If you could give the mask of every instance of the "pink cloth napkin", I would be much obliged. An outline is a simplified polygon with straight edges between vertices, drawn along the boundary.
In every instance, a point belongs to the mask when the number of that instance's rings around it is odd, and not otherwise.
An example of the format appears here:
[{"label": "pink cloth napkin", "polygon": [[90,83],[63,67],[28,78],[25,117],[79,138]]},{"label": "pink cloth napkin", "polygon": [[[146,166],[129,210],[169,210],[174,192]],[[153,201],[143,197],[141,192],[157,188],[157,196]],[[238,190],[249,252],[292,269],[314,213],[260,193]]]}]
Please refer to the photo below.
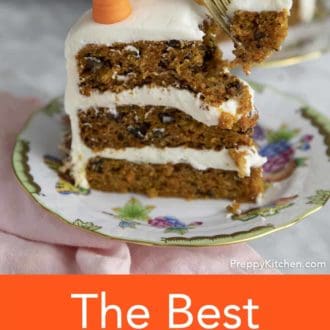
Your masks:
[{"label": "pink cloth napkin", "polygon": [[248,261],[260,262],[264,261],[253,249],[246,244],[239,244],[222,247],[204,248],[165,248],[147,247],[123,243],[94,235],[69,226],[57,220],[50,214],[42,209],[21,189],[14,176],[11,166],[11,155],[17,134],[33,110],[40,105],[37,99],[31,98],[18,98],[6,93],[0,93],[0,262],[0,273],[49,274],[72,274],[76,273],[89,274],[165,274],[177,274],[246,273],[244,269],[237,267],[231,267],[231,261],[247,262]]}]

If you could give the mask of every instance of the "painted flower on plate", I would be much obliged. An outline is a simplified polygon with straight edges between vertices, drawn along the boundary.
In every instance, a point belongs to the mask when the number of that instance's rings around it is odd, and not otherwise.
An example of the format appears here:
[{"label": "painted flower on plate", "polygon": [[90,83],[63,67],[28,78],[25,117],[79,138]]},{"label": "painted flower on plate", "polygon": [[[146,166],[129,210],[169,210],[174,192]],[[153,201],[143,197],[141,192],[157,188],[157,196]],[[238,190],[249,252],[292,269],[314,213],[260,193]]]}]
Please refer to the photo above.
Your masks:
[{"label": "painted flower on plate", "polygon": [[102,226],[95,225],[93,222],[84,221],[80,219],[78,219],[74,221],[73,224],[74,225],[87,230],[96,232],[97,231],[103,228],[102,227]]},{"label": "painted flower on plate", "polygon": [[150,205],[144,206],[139,200],[135,198],[131,198],[123,207],[119,208],[115,208],[113,209],[115,212],[117,217],[122,220],[129,221],[139,220],[140,221],[148,221],[150,212],[155,208],[154,206]]},{"label": "painted flower on plate", "polygon": [[308,205],[309,204],[324,206],[330,199],[330,190],[318,190],[315,195],[309,197]]},{"label": "painted flower on plate", "polygon": [[162,217],[158,217],[151,219],[148,221],[149,225],[150,225],[157,228],[164,229],[166,233],[172,232],[176,232],[183,235],[184,234],[190,229],[192,229],[203,224],[203,222],[198,221],[190,223],[188,225],[184,223],[175,217],[171,216],[164,216]]},{"label": "painted flower on plate", "polygon": [[313,139],[313,136],[309,134],[303,135],[300,139],[296,140],[300,131],[296,129],[290,129],[284,125],[277,130],[267,130],[260,126],[256,126],[254,137],[260,146],[260,154],[268,159],[267,163],[263,167],[265,175],[265,179],[269,182],[279,182],[291,176],[297,167],[305,166],[307,158],[305,157],[296,157],[297,150],[305,152],[311,148],[311,143]]}]

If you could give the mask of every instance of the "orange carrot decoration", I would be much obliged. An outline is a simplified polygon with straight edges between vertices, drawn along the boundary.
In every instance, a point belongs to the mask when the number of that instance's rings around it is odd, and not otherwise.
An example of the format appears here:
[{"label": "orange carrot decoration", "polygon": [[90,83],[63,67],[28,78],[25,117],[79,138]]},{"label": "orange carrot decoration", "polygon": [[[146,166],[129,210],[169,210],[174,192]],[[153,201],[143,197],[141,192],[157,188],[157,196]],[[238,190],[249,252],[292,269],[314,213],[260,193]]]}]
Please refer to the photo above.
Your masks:
[{"label": "orange carrot decoration", "polygon": [[112,24],[123,20],[131,14],[132,10],[129,0],[93,0],[93,18],[95,22],[102,24]]}]

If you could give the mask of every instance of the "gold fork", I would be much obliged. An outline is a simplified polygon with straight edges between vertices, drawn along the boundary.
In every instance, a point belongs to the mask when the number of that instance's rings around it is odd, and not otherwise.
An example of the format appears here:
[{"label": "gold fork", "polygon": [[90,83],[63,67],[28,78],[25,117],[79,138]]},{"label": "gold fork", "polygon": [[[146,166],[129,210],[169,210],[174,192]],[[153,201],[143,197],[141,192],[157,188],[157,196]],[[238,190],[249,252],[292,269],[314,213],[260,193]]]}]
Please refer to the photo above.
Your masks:
[{"label": "gold fork", "polygon": [[232,40],[235,44],[240,44],[233,36],[230,30],[230,19],[228,15],[228,10],[232,0],[194,0],[201,4],[204,4],[211,14],[213,18],[216,22],[223,30]]}]

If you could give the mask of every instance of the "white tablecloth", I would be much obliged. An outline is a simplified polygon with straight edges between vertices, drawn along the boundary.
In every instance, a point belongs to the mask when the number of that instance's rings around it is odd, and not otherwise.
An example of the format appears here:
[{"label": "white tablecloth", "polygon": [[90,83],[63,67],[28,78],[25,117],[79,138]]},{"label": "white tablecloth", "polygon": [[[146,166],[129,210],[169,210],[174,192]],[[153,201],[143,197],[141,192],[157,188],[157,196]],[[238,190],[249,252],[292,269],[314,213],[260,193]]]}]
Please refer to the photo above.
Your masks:
[{"label": "white tablecloth", "polygon": [[[55,1],[47,0],[0,0],[0,90],[8,91],[15,95],[36,96],[46,101],[55,96],[63,94],[65,83],[65,71],[63,51],[64,40],[70,25],[90,5],[91,1],[87,0],[68,1],[60,0]],[[328,264],[325,268],[311,269],[306,268],[298,269],[280,269],[281,271],[291,273],[307,272],[314,273],[330,273],[330,208],[329,206],[300,224],[291,228],[254,241],[250,243],[259,253],[267,259],[280,262],[284,260],[297,262],[312,261],[324,261]],[[253,73],[249,79],[269,84],[303,98],[309,103],[320,111],[330,116],[330,53],[315,61],[301,64],[291,67],[276,69],[255,69]],[[330,181],[330,175],[325,179]]]}]

